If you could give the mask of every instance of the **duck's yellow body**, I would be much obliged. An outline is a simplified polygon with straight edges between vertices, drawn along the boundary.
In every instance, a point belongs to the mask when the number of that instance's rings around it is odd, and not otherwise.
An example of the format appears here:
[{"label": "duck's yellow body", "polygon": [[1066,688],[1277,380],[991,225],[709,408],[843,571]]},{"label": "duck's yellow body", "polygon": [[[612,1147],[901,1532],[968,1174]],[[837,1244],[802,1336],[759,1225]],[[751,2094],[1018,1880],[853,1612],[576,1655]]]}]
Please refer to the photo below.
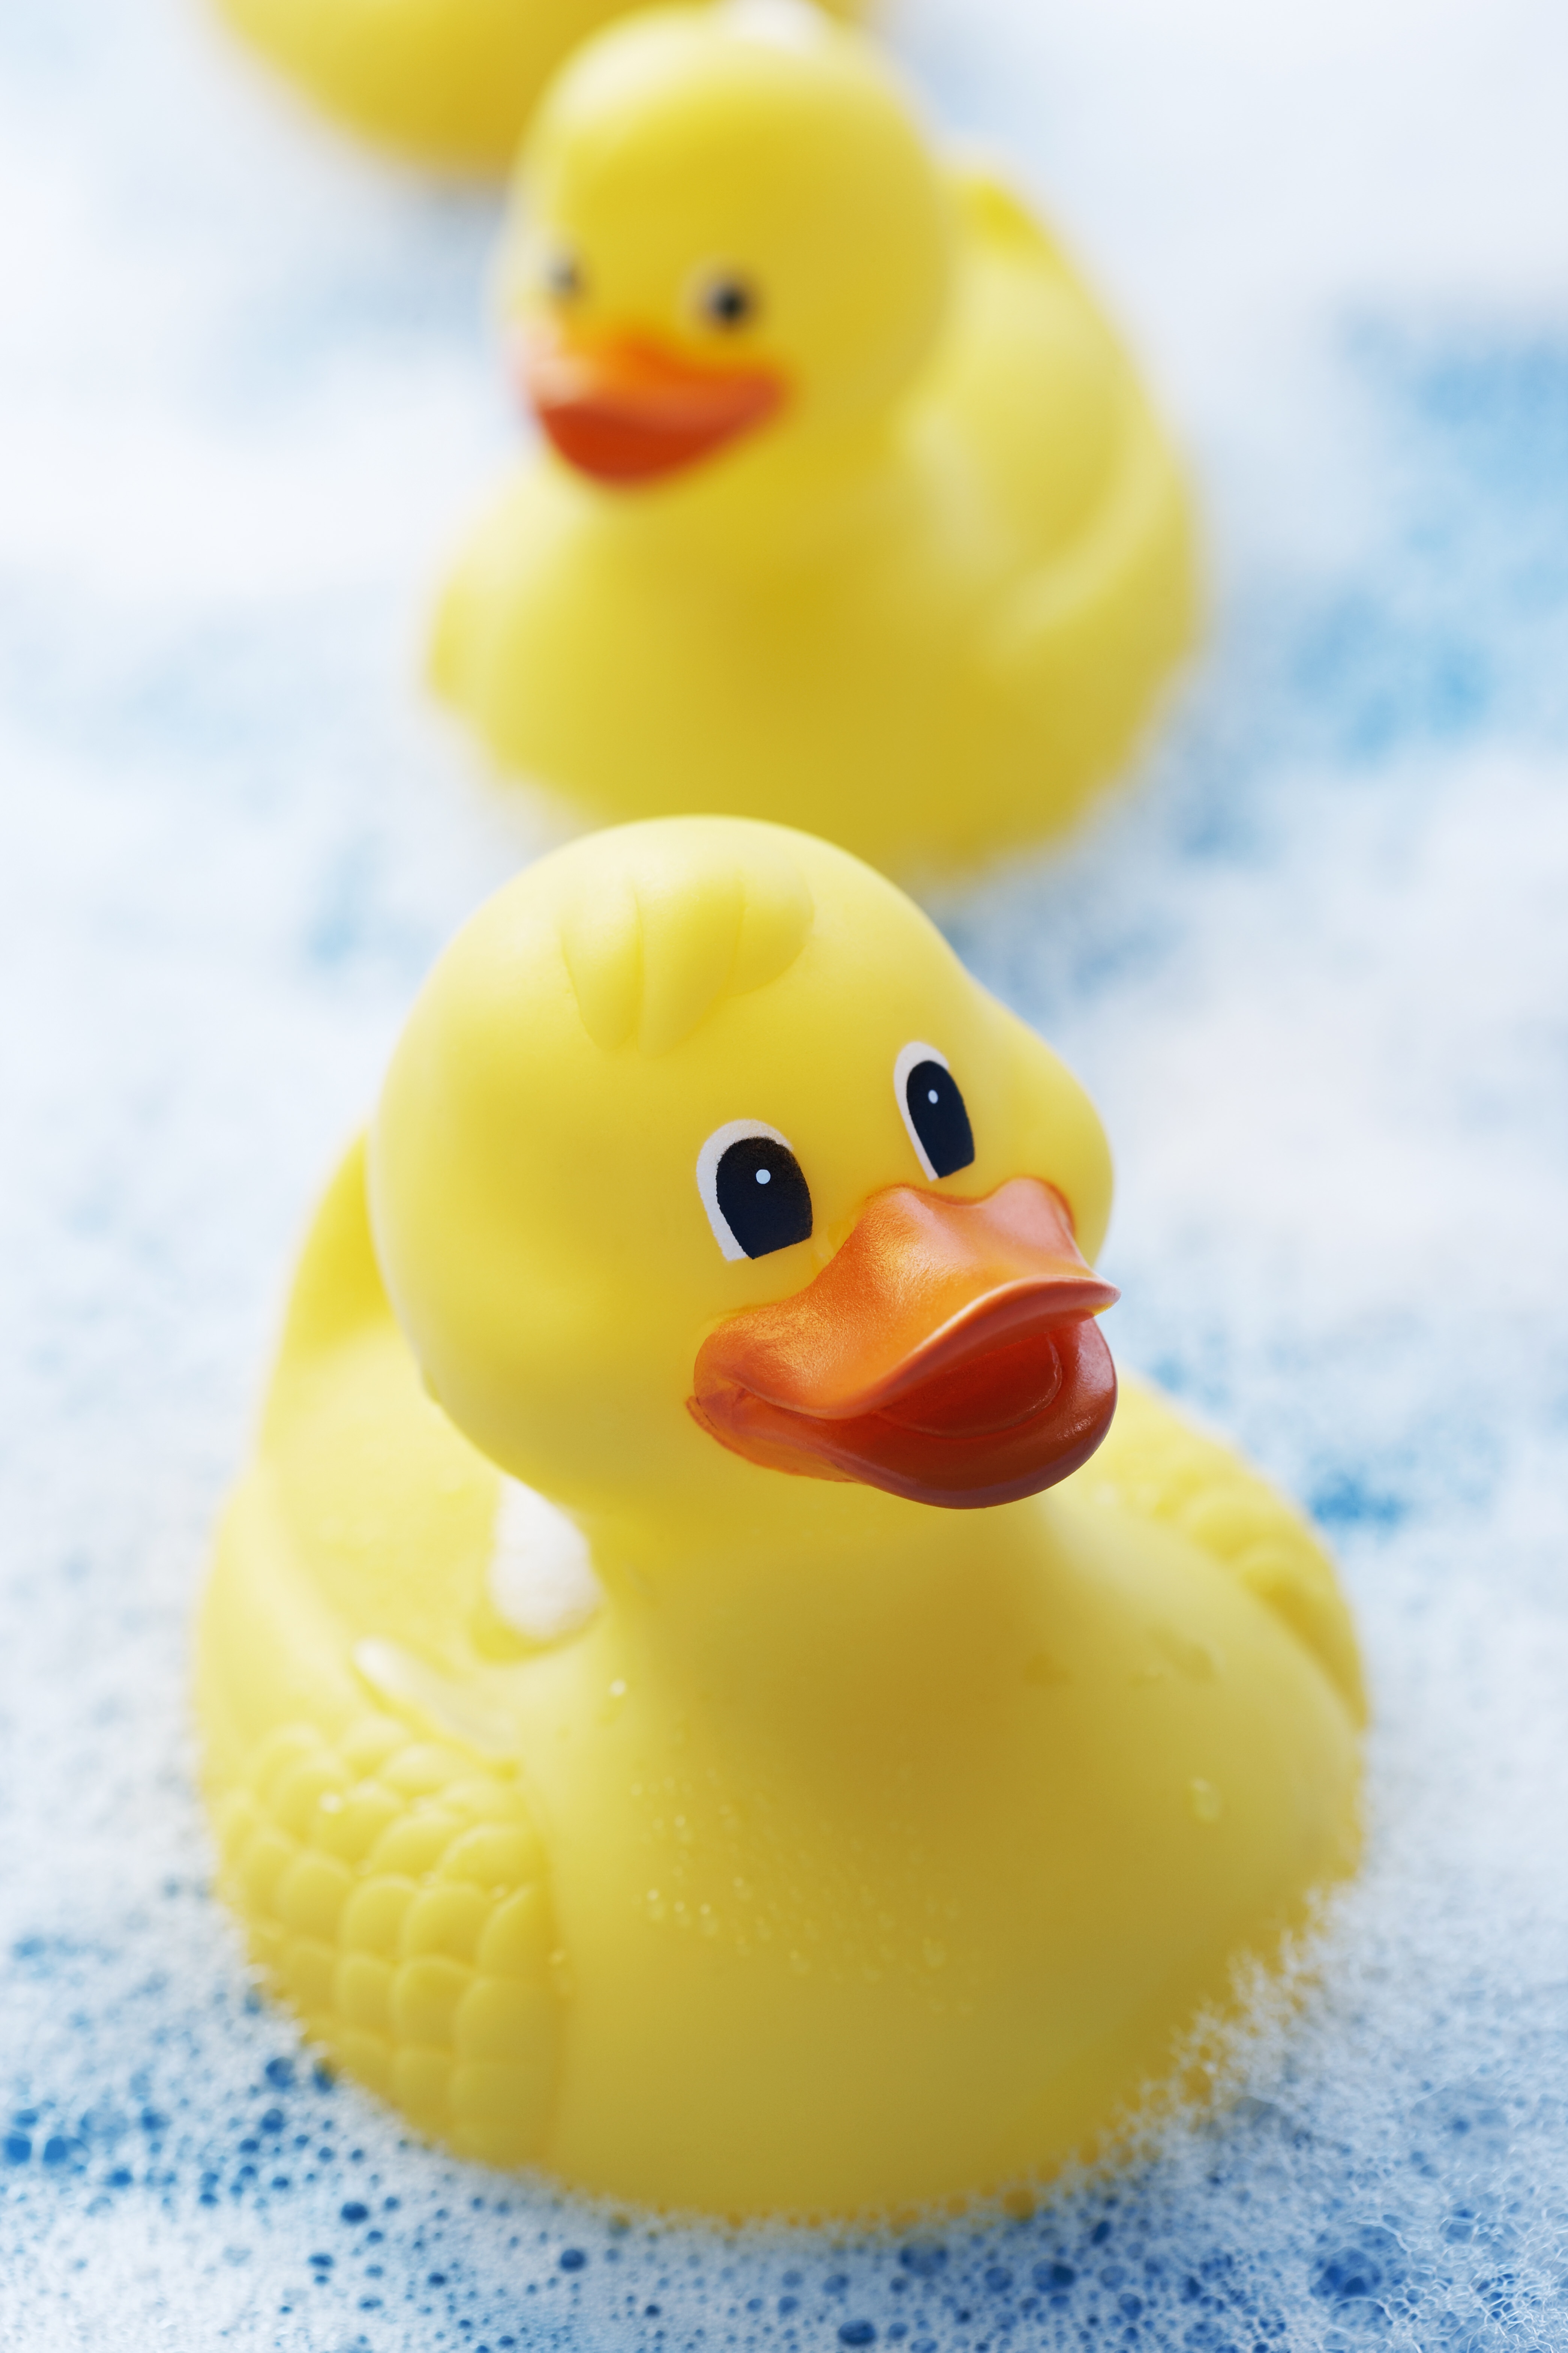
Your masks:
[{"label": "duck's yellow body", "polygon": [[[1299,1518],[1227,1452],[1135,1389],[1094,1458],[1045,1492],[988,1508],[943,1509],[1004,1438],[983,1347],[895,1411],[957,1451],[923,1503],[887,1490],[875,1413],[863,1472],[787,1476],[704,1388],[706,1363],[826,1300],[885,1330],[842,1286],[865,1235],[913,1207],[954,1231],[1037,1185],[1093,1248],[1108,1206],[1107,1162],[1093,1113],[1059,1062],[976,987],[906,901],[838,852],[774,829],[696,820],[604,837],[557,854],[500,894],[438,966],[396,1058],[369,1145],[344,1163],[305,1251],[257,1453],[227,1516],[202,1624],[200,1706],[227,1886],[266,1967],[323,2047],[437,2138],[612,2195],[727,2212],[877,2211],[1037,2178],[1096,2146],[1170,2069],[1181,2033],[1355,1856],[1360,1695],[1354,1641],[1329,1567]],[[746,1256],[748,1203],[694,1176],[700,1147],[740,1124],[811,1192],[811,1235]],[[598,1582],[551,1640],[497,1577],[497,1527],[522,1494],[525,1546],[579,1542]],[[902,1118],[889,1075],[912,1037],[963,1093],[973,1156],[932,1183],[942,1137]]]},{"label": "duck's yellow body", "polygon": [[[344,126],[412,161],[462,174],[499,174],[510,164],[530,112],[549,76],[577,44],[626,10],[628,0],[217,0],[224,16],[258,51]],[[846,0],[821,0],[832,9]]]},{"label": "duck's yellow body", "polygon": [[507,331],[546,436],[461,556],[437,614],[431,674],[503,767],[560,788],[600,818],[711,808],[795,822],[902,871],[973,860],[1065,828],[1129,755],[1194,626],[1194,549],[1187,496],[1169,444],[1124,351],[1053,238],[994,176],[937,160],[885,69],[861,38],[824,23],[789,44],[725,16],[675,9],[614,29],[575,59],[544,103],[526,153],[501,279]]}]

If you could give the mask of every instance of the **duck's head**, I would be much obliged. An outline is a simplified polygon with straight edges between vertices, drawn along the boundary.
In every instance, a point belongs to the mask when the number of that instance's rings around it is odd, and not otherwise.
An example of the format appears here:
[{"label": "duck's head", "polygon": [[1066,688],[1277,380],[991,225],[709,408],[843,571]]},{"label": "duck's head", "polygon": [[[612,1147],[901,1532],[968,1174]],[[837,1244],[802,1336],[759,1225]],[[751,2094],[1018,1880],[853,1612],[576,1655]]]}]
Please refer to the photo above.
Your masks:
[{"label": "duck's head", "polygon": [[1116,1381],[1093,1316],[1116,1296],[1089,1269],[1110,1208],[1108,1149],[1091,1105],[1056,1055],[972,979],[929,921],[891,885],[837,848],[782,828],[721,818],[636,824],[572,844],[522,873],[472,919],[435,968],[394,1059],[371,1134],[373,1229],[392,1300],[434,1396],[468,1437],[505,1470],[579,1513],[692,1526],[785,1520],[805,1480],[838,1482],[937,1506],[990,1505],[1044,1489],[1084,1461],[1110,1426]]},{"label": "duck's head", "polygon": [[949,294],[951,225],[942,182],[910,109],[868,44],[796,0],[743,0],[730,7],[659,9],[591,40],[550,90],[524,153],[500,275],[504,314],[523,390],[561,458],[584,474],[624,488],[681,472],[731,444],[805,435],[873,416],[911,375],[937,335]]}]

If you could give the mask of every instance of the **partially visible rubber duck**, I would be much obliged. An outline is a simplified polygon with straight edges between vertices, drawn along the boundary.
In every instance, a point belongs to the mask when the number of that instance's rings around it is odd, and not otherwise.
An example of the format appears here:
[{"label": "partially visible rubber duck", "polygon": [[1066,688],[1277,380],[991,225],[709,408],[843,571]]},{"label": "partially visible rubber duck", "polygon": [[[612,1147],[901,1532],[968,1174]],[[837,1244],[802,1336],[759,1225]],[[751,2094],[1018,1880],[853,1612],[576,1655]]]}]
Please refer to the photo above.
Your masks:
[{"label": "partially visible rubber duck", "polygon": [[[412,162],[462,174],[500,175],[511,163],[529,115],[550,75],[579,43],[624,13],[636,0],[216,0],[223,16],[255,48],[327,113],[366,138]],[[852,9],[856,0],[820,0],[829,10]]]},{"label": "partially visible rubber duck", "polygon": [[888,69],[863,38],[799,6],[660,10],[611,29],[579,52],[546,96],[525,151],[500,279],[507,334],[544,438],[462,556],[438,612],[430,665],[437,691],[471,723],[500,765],[563,789],[601,819],[709,808],[798,822],[900,873],[946,866],[1062,829],[1128,756],[1194,626],[1194,537],[1181,473],[1126,354],[1048,232],[987,172],[939,160]]},{"label": "partially visible rubber duck", "polygon": [[202,1620],[198,1699],[226,1885],[267,1973],[331,2058],[458,2150],[619,2197],[721,2212],[871,2212],[1035,2179],[1105,2143],[1247,1952],[1264,1957],[1355,1856],[1361,1692],[1354,1638],[1331,1568],[1300,1517],[1229,1452],[1141,1387],[1121,1395],[1096,1318],[1115,1294],[1090,1269],[1110,1207],[1110,1163],[1093,1109],[1058,1059],[969,977],[933,927],[895,888],[836,848],[780,828],[693,818],[642,824],[568,845],[512,881],[459,933],[416,1005],[370,1131],[332,1183],[304,1253],[255,1457],[227,1514]]}]

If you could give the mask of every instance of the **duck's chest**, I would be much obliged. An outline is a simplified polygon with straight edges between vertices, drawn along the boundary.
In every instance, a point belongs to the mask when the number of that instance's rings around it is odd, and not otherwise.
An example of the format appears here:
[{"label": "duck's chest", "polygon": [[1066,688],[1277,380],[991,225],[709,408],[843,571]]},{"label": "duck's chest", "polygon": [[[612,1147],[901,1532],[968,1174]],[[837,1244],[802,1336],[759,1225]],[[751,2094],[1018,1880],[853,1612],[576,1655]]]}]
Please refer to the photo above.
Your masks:
[{"label": "duck's chest", "polygon": [[896,500],[836,531],[782,533],[775,520],[712,536],[658,529],[643,515],[586,515],[541,483],[524,489],[508,529],[494,535],[484,596],[475,598],[461,691],[506,762],[577,791],[607,816],[637,817],[672,807],[721,807],[738,815],[778,816],[875,855],[892,809],[902,839],[936,856],[953,830],[955,804],[987,791],[992,694],[974,654],[997,577],[994,552],[956,504],[952,529],[934,525],[928,500]]},{"label": "duck's chest", "polygon": [[580,1916],[584,1942],[701,1951],[704,1969],[787,1969],[827,1985],[895,1987],[939,2006],[982,2000],[1021,1971],[1072,1969],[1089,1950],[1202,1912],[1208,1892],[1314,1842],[1321,1830],[1322,1751],[1348,1757],[1337,1703],[1287,1631],[1200,1552],[1158,1530],[1088,1523],[1087,1540],[992,1614],[940,1620],[900,1640],[821,1647],[665,1686],[607,1633],[583,1647],[579,1669],[531,1731],[529,1767],[553,1827],[563,1917]]},{"label": "duck's chest", "polygon": [[[792,2135],[809,2135],[811,2105],[876,2116],[878,2147],[921,2146],[908,2185],[937,2187],[949,2154],[968,2142],[965,2165],[1026,2163],[1045,2128],[1032,2111],[1099,2051],[1112,2071],[1153,2064],[1153,2046],[1196,1997],[1219,1991],[1236,1942],[1284,1917],[1302,1886],[1343,1862],[1354,1786],[1354,1742],[1323,1679],[1272,1620],[1180,1541],[1129,1546],[1113,1530],[1009,1613],[883,1659],[824,1657],[817,1676],[760,1674],[748,1690],[691,1687],[671,1706],[599,1637],[583,1648],[581,1693],[534,1723],[526,1767],[547,1829],[570,1993],[555,2163],[590,2180],[602,2171],[599,2134],[613,2127],[623,2167],[628,2115],[647,2119],[647,2179],[668,2179],[668,2117],[698,2099],[708,2119],[701,2149],[724,2151],[769,2117],[773,2154],[756,2156],[756,2179],[786,2199]],[[686,2195],[724,2197],[695,2143]],[[1068,2133],[1078,2094],[1060,2091],[1060,2131]]]},{"label": "duck's chest", "polygon": [[960,482],[936,459],[801,513],[784,501],[776,512],[680,522],[577,499],[546,478],[520,484],[509,528],[498,536],[489,658],[539,712],[536,726],[564,737],[587,731],[586,683],[593,709],[610,703],[620,721],[678,732],[689,758],[693,739],[733,722],[739,742],[798,728],[800,695],[878,712],[881,730],[896,730],[898,711],[912,702],[929,717],[960,674],[960,654],[1005,569],[1005,550]]}]

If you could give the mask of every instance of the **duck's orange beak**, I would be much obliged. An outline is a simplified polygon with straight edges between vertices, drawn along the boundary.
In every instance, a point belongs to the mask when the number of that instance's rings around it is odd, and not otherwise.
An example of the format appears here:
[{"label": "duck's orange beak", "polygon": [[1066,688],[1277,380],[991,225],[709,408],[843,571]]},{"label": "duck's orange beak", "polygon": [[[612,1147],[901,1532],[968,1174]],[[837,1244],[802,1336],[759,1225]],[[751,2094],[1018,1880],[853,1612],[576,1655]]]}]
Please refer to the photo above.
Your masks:
[{"label": "duck's orange beak", "polygon": [[566,462],[599,480],[618,485],[647,482],[691,465],[763,421],[781,405],[785,388],[778,375],[763,369],[718,366],[689,360],[645,337],[574,335],[542,324],[529,329],[519,347],[518,368],[522,389],[549,440]]},{"label": "duck's orange beak", "polygon": [[900,1186],[874,1196],[839,1252],[802,1293],[726,1318],[700,1347],[689,1410],[722,1444],[757,1464],[809,1476],[862,1482],[914,1501],[963,1509],[1010,1502],[1056,1484],[1088,1460],[1108,1431],[1116,1403],[1116,1377],[1107,1345],[1091,1319],[1120,1295],[1096,1277],[1078,1250],[1065,1202],[1046,1182],[1019,1176],[981,1201],[961,1201]]}]

